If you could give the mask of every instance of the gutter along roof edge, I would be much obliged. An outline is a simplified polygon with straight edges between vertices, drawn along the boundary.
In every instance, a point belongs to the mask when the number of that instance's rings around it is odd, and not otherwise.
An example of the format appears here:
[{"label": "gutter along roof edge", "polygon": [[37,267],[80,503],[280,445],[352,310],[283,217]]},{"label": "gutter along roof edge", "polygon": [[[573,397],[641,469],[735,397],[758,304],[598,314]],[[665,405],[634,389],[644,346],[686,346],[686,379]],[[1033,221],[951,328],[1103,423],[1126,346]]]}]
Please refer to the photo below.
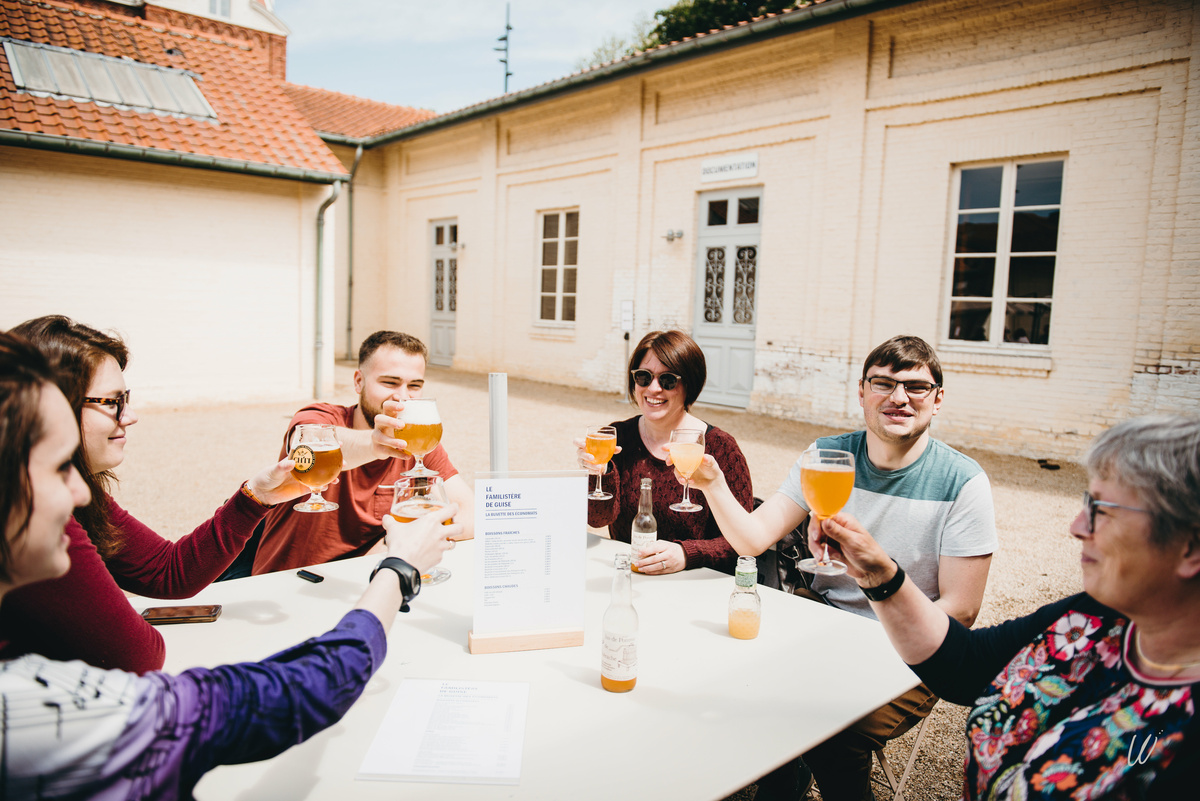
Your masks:
[{"label": "gutter along roof edge", "polygon": [[[437,130],[564,94],[626,77],[632,74],[727,49],[731,49],[835,21],[914,2],[919,0],[830,0],[822,3],[790,11],[653,49],[551,82],[496,98],[399,129],[355,140],[345,137],[344,144],[361,144],[368,149],[411,138]],[[331,134],[318,134],[327,141],[336,141]]]},{"label": "gutter along roof edge", "polygon": [[239,160],[205,155],[79,138],[5,129],[0,129],[0,145],[5,145],[161,164],[324,184],[348,181],[350,175],[312,170],[302,168]]}]

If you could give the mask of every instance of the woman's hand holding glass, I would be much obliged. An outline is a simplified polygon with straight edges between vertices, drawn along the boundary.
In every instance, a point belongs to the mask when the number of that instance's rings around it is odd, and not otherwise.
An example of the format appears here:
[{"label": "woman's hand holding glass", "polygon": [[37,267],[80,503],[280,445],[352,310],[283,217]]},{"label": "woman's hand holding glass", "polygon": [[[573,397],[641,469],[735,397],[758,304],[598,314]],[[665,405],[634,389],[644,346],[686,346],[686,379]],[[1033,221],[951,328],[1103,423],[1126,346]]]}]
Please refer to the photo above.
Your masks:
[{"label": "woman's hand holding glass", "polygon": [[821,520],[815,514],[809,517],[809,548],[812,553],[827,553],[827,558],[844,564],[846,575],[857,580],[862,580],[866,586],[873,586],[883,583],[894,574],[893,560],[856,518],[846,512],[841,512]]},{"label": "woman's hand holding glass", "polygon": [[429,576],[448,550],[454,548],[455,544],[451,538],[463,536],[463,525],[452,521],[458,510],[457,504],[451,503],[407,522],[400,522],[390,515],[384,516],[383,525],[385,532],[384,542],[388,555],[403,559],[424,574]]},{"label": "woman's hand holding glass", "polygon": [[273,505],[295,499],[309,492],[310,488],[296,479],[292,473],[296,463],[288,457],[247,480],[246,485],[252,495],[264,504]]}]

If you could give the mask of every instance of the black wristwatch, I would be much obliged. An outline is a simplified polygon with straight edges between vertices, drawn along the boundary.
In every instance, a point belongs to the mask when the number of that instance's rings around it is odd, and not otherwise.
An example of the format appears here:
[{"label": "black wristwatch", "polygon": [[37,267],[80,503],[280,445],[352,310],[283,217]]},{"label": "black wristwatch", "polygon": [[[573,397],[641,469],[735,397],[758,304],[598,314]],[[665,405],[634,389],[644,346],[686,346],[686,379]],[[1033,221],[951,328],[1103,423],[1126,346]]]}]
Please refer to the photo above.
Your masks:
[{"label": "black wristwatch", "polygon": [[371,573],[369,580],[373,580],[375,576],[380,570],[389,569],[395,572],[399,578],[403,599],[399,611],[407,613],[410,609],[409,602],[419,594],[421,586],[421,575],[417,569],[404,560],[396,557],[385,557],[378,564]]},{"label": "black wristwatch", "polygon": [[868,599],[868,600],[877,602],[882,601],[890,597],[899,591],[904,582],[906,574],[902,568],[893,560],[897,568],[896,574],[886,582],[874,587],[859,587]]}]

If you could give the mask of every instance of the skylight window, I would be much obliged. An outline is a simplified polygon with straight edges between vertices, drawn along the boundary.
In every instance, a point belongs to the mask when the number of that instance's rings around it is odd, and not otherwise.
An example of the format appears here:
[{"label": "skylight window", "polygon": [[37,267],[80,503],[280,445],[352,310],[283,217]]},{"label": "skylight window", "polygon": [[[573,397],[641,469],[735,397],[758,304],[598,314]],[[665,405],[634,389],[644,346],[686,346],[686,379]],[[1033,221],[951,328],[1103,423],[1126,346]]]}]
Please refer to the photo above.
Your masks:
[{"label": "skylight window", "polygon": [[193,74],[185,71],[70,49],[7,39],[3,43],[17,88],[26,92],[66,97],[145,111],[210,119],[216,119],[216,115],[195,83]]}]

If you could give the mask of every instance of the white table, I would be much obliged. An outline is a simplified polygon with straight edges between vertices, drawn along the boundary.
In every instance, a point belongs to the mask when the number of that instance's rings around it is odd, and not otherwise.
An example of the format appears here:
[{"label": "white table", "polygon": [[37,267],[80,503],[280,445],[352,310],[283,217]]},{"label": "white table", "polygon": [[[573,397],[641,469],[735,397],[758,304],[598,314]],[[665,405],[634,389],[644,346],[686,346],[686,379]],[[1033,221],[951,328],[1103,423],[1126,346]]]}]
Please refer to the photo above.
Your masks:
[{"label": "white table", "polygon": [[[634,604],[640,616],[638,685],[630,694],[612,694],[601,689],[599,679],[601,618],[610,598],[613,554],[628,546],[589,534],[585,634],[583,647],[482,655],[467,652],[467,634],[472,624],[473,541],[460,543],[442,563],[454,572],[448,583],[426,588],[390,630],[388,659],[342,722],[271,761],[215,769],[197,785],[198,799],[492,799],[722,799],[917,684],[916,676],[896,656],[878,623],[760,586],[764,615],[758,639],[739,641],[727,635],[726,609],[733,578],[704,568],[663,577],[634,576]],[[520,784],[515,786],[365,781],[354,779],[366,749],[375,736],[399,682],[406,677],[529,682],[530,696]],[[332,627],[359,596],[376,558],[365,557],[312,567],[326,580],[316,585],[298,578],[294,570],[213,585],[195,597],[197,602],[224,604],[223,615],[216,623],[161,627],[167,646],[167,671],[259,659]],[[165,603],[138,601],[138,608]]]}]

